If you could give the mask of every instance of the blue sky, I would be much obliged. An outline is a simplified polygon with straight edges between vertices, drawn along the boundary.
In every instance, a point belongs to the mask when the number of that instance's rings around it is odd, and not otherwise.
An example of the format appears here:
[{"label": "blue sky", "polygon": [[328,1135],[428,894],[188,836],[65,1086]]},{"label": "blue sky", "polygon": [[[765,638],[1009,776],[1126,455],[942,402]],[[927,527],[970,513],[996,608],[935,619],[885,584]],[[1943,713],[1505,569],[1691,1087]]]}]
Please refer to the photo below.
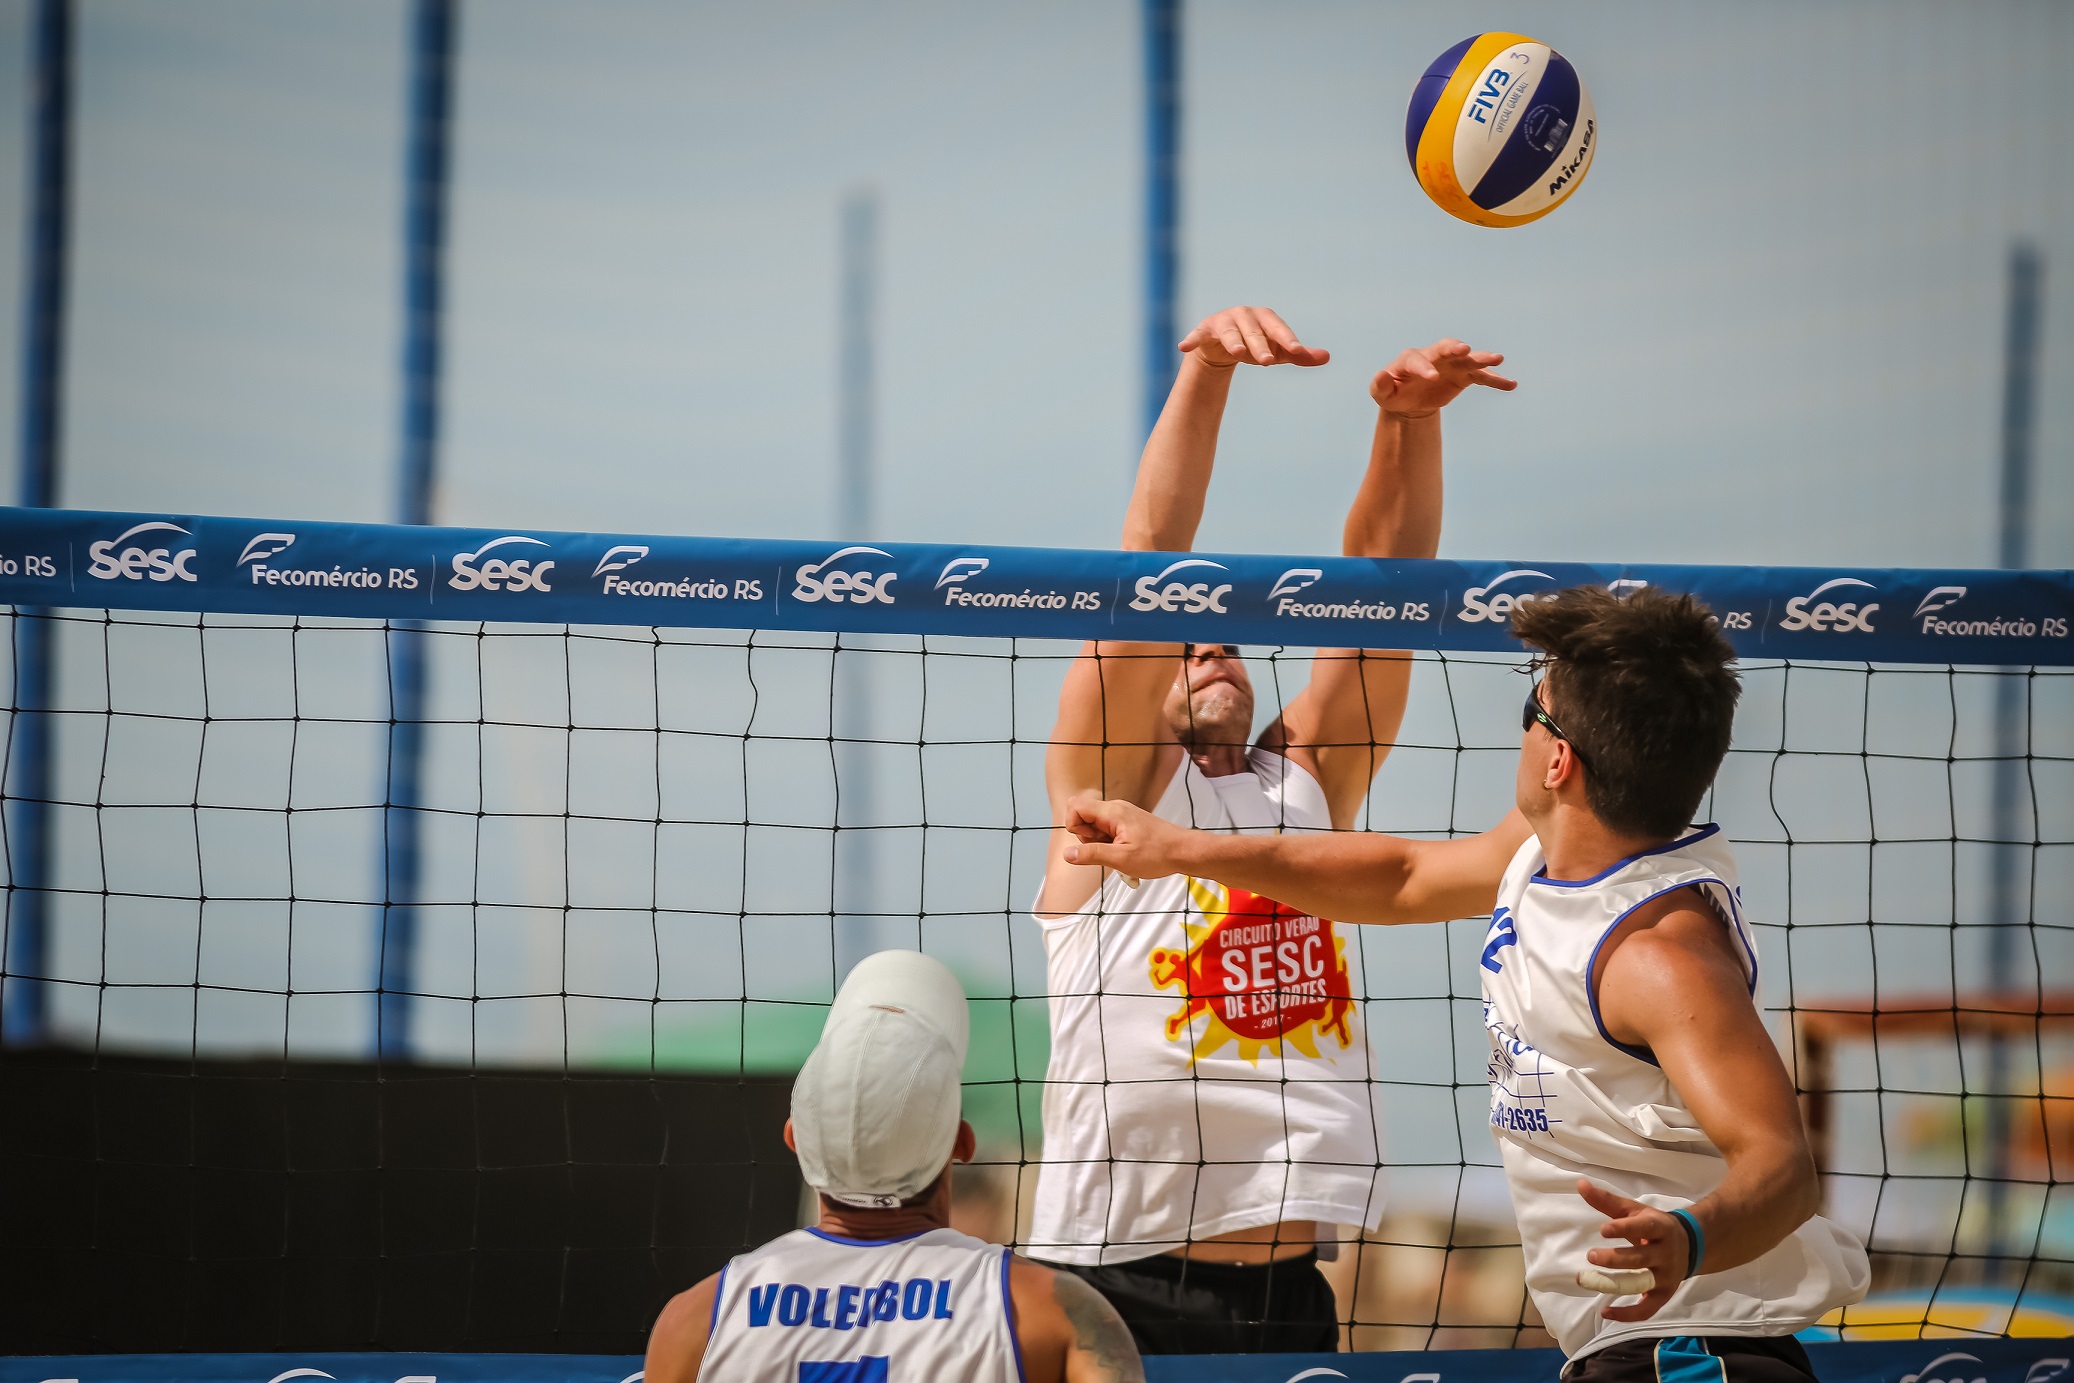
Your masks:
[{"label": "blue sky", "polygon": [[[2065,190],[2071,136],[2050,95],[2074,18],[2056,4],[1574,5],[1556,14],[1507,7],[1321,3],[1267,8],[1200,0],[1188,10],[1183,311],[1264,301],[1339,356],[1326,370],[1245,379],[1202,542],[1229,550],[1316,551],[1330,545],[1366,443],[1366,375],[1399,347],[1451,333],[1509,352],[1521,392],[1468,400],[1452,418],[1448,552],[1468,556],[1957,566],[1990,559],[2005,250],[2014,235],[2037,239],[2049,260],[2035,560],[2065,566],[2074,552],[2074,221]],[[1109,545],[1137,439],[1138,82],[1134,7],[548,5],[508,0],[465,8],[461,46],[441,517],[459,523],[757,535],[833,535],[837,203],[849,186],[875,186],[883,204],[879,515],[872,538]],[[402,7],[88,1],[81,10],[76,254],[65,499],[79,505],[380,520],[393,502],[404,14]],[[1587,189],[1544,223],[1502,232],[1456,224],[1424,201],[1403,162],[1402,101],[1428,59],[1466,31],[1521,23],[1572,56],[1594,91],[1606,139]],[[1,7],[0,255],[18,261],[24,0]]]}]

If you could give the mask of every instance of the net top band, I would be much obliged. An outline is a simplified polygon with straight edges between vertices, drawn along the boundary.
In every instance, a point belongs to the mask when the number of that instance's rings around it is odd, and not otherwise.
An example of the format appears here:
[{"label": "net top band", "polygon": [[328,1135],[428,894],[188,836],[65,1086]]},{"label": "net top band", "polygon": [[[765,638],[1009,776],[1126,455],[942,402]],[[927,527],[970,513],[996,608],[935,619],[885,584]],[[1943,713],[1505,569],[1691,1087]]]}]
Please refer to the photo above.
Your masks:
[{"label": "net top band", "polygon": [[71,607],[397,619],[551,623],[1517,652],[1508,621],[1514,605],[1569,586],[1656,587],[1692,592],[1710,604],[1742,657],[1938,664],[2074,665],[2074,573],[2063,571],[1801,568],[1346,558],[675,537],[377,525],[0,507],[0,599],[19,607]]}]

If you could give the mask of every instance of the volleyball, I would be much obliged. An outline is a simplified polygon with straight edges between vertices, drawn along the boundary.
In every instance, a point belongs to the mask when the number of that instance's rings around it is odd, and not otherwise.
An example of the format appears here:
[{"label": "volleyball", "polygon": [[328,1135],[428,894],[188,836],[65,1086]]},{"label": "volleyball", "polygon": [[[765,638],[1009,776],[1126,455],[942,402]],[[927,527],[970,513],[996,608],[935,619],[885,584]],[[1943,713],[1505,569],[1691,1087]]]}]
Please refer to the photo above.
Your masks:
[{"label": "volleyball", "polygon": [[1522,225],[1547,215],[1577,190],[1590,168],[1598,139],[1591,99],[1573,65],[1548,45],[1520,34],[1497,32],[1474,35],[1447,49],[1428,68],[1415,87],[1405,124],[1407,151],[1418,182],[1432,200],[1451,215],[1477,225],[1503,227]]}]

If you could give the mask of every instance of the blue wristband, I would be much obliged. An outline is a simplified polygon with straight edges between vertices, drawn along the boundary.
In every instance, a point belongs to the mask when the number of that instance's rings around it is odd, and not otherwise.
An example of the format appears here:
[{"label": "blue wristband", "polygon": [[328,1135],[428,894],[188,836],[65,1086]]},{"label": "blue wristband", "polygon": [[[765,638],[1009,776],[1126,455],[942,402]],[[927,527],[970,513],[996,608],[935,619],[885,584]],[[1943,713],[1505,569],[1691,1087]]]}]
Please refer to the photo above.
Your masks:
[{"label": "blue wristband", "polygon": [[1689,1247],[1688,1263],[1685,1275],[1688,1279],[1698,1275],[1705,1251],[1705,1237],[1697,1218],[1689,1209],[1679,1208],[1668,1212],[1681,1221],[1687,1231]]}]

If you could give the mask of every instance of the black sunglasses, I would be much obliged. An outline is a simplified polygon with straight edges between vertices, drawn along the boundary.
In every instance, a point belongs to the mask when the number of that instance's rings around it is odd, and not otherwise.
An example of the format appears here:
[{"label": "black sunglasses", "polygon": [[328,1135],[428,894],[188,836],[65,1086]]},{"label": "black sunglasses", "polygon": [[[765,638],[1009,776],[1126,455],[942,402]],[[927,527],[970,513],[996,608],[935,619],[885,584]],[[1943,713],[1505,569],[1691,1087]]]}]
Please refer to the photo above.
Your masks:
[{"label": "black sunglasses", "polygon": [[1570,745],[1580,764],[1589,769],[1589,762],[1575,742],[1566,734],[1541,705],[1538,696],[1538,683],[1529,688],[1522,714],[1522,732],[1528,731],[1537,722],[1542,725],[1557,739]]}]

